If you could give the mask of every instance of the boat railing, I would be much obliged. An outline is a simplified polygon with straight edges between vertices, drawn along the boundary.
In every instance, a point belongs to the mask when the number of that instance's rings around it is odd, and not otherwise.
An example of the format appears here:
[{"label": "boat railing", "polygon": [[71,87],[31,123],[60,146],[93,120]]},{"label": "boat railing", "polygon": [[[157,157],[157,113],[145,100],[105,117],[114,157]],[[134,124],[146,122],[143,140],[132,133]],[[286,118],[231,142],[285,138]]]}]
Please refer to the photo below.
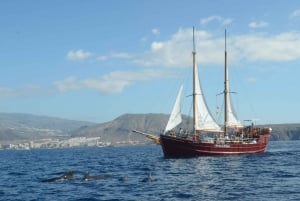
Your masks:
[{"label": "boat railing", "polygon": [[178,138],[182,138],[185,139],[193,137],[193,139],[202,143],[215,144],[255,144],[258,142],[259,136],[265,134],[265,129],[263,128],[247,128],[240,131],[242,132],[237,132],[230,136],[226,136],[218,134],[215,134],[215,137],[199,135],[202,137],[194,138],[194,135],[186,130],[177,132],[173,130],[170,131],[166,133],[166,135]]},{"label": "boat railing", "polygon": [[166,133],[166,135],[174,137],[187,138],[192,135],[190,133],[190,132],[186,130],[184,130],[177,132],[173,130],[169,131]]},{"label": "boat railing", "polygon": [[258,138],[254,138],[252,137],[248,138],[234,137],[214,137],[216,138],[209,137],[205,137],[201,139],[200,140],[201,143],[216,144],[256,144],[258,142]]}]

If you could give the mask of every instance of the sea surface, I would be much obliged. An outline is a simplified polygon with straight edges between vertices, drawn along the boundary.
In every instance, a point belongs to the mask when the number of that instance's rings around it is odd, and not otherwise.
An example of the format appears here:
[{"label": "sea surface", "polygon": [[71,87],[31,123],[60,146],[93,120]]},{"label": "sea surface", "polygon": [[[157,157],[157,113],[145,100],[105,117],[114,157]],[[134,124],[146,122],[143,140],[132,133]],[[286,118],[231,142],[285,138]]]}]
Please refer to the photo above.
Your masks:
[{"label": "sea surface", "polygon": [[[225,156],[211,157],[201,157],[185,159],[164,159],[160,145],[117,147],[80,148],[72,149],[51,149],[7,151],[0,151],[0,200],[78,200],[210,200],[241,200],[245,201],[262,200],[278,201],[289,200],[300,200],[300,141],[271,141],[265,153],[253,155]],[[68,171],[75,171],[74,179],[43,183],[42,180],[60,176]],[[101,179],[86,181],[82,179],[86,171],[93,175],[111,175]],[[151,180],[147,179],[151,173]]]}]

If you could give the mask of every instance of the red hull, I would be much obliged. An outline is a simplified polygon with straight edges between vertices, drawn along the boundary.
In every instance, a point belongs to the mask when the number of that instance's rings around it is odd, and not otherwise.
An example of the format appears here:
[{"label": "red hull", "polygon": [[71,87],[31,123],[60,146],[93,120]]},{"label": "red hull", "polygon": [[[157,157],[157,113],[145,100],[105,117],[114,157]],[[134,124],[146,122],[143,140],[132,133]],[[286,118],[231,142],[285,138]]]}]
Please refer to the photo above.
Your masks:
[{"label": "red hull", "polygon": [[243,143],[235,144],[222,144],[204,143],[200,141],[196,141],[192,139],[187,139],[181,138],[165,135],[160,135],[160,143],[162,147],[163,151],[165,157],[191,157],[200,156],[219,155],[223,155],[246,154],[251,154],[264,152],[269,141],[270,134],[265,134],[259,136],[257,143],[253,144],[241,144]]}]

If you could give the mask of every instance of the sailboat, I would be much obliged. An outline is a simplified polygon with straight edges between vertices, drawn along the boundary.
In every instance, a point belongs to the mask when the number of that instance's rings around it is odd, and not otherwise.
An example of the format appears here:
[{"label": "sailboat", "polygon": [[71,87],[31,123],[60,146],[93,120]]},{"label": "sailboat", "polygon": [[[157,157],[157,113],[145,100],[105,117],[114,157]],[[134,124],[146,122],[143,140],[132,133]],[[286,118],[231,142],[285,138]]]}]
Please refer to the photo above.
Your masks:
[{"label": "sailboat", "polygon": [[205,100],[199,81],[196,57],[194,29],[193,27],[193,95],[193,129],[191,133],[185,129],[175,129],[182,123],[181,106],[182,86],[181,86],[175,103],[164,132],[158,136],[136,131],[135,132],[142,134],[160,144],[162,148],[165,157],[189,157],[213,155],[251,154],[264,152],[269,141],[272,129],[264,127],[257,127],[252,124],[249,126],[243,126],[237,118],[231,105],[228,74],[226,38],[226,29],[225,32],[225,70],[224,89],[223,93],[224,97],[224,125],[220,126],[214,119],[207,106]]}]

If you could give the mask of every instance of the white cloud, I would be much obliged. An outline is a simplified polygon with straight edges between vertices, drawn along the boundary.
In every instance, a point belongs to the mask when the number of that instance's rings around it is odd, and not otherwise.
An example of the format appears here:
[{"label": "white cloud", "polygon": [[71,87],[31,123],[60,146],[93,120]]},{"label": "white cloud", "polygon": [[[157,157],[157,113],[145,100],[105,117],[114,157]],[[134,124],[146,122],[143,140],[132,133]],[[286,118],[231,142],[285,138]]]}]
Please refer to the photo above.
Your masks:
[{"label": "white cloud", "polygon": [[111,53],[107,55],[102,55],[97,57],[96,59],[99,61],[105,61],[111,59],[130,59],[135,55],[133,55],[129,53],[121,52],[114,52],[116,53]]},{"label": "white cloud", "polygon": [[[114,71],[97,78],[92,78],[80,79],[76,77],[71,77],[53,82],[55,89],[32,84],[25,85],[19,89],[15,89],[6,87],[0,87],[0,97],[18,97],[43,95],[47,95],[59,92],[75,91],[85,89],[91,89],[99,91],[102,94],[109,94],[120,93],[127,87],[139,81],[159,79],[167,76],[174,76],[167,70],[161,68],[167,68],[192,67],[192,28],[187,29],[180,29],[167,40],[163,41],[154,41],[146,52],[139,54],[129,54],[124,52],[112,53],[97,59],[122,58],[127,59],[141,66],[154,67],[156,70],[149,69],[136,71]],[[255,33],[235,35],[228,34],[227,42],[228,58],[229,64],[242,61],[254,62],[259,61],[280,62],[300,60],[300,32],[286,32],[279,34],[267,34]],[[202,66],[209,64],[224,66],[224,37],[221,35],[216,35],[210,32],[196,29],[195,34],[197,57],[198,63]],[[255,79],[249,77],[248,82],[255,82]]]},{"label": "white cloud", "polygon": [[92,56],[93,54],[93,53],[80,49],[78,50],[72,50],[67,53],[67,59],[71,61],[82,61]]},{"label": "white cloud", "polygon": [[293,11],[289,16],[289,18],[295,18],[300,16],[300,9]]},{"label": "white cloud", "polygon": [[251,28],[260,28],[267,27],[269,24],[268,23],[263,21],[257,22],[253,22],[255,21],[251,22],[247,25]]},{"label": "white cloud", "polygon": [[152,28],[152,34],[157,36],[158,34],[159,36],[160,32],[158,29],[154,28],[153,30]]},{"label": "white cloud", "polygon": [[128,53],[122,52],[118,52],[120,53],[112,53],[110,54],[110,58],[127,59],[132,58],[132,55]]},{"label": "white cloud", "polygon": [[[275,35],[273,34],[267,34],[253,33],[237,35],[231,35],[230,31],[227,38],[228,60],[231,63],[238,62],[244,60],[253,62],[258,61],[268,61],[272,62],[285,61],[291,61],[300,59],[300,32],[287,32]],[[135,63],[142,66],[171,67],[190,67],[192,59],[192,29],[179,29],[175,34],[171,36],[169,40],[163,41],[154,41],[146,52],[133,59]],[[219,35],[215,35],[209,32],[200,30],[196,30],[195,33],[196,46],[198,63],[203,64],[218,64],[222,65],[224,62],[224,37]]]},{"label": "white cloud", "polygon": [[61,81],[55,81],[54,84],[58,89],[61,92],[71,91],[78,90],[82,88],[82,85],[77,78],[72,76],[73,77],[69,77]]},{"label": "white cloud", "polygon": [[163,48],[164,44],[161,42],[153,42],[151,45],[151,50],[153,51],[157,51],[162,48]]},{"label": "white cloud", "polygon": [[291,61],[295,60],[300,59],[300,48],[299,50],[300,42],[300,33],[294,32],[288,32],[277,35],[258,34],[238,36],[234,37],[234,41],[236,48],[240,50],[240,56],[247,60],[252,61],[274,61],[272,62],[281,61]]},{"label": "white cloud", "polygon": [[205,25],[210,23],[214,21],[216,21],[222,25],[223,26],[228,25],[232,23],[233,19],[229,18],[224,18],[220,16],[208,16],[210,17],[200,19],[200,23],[201,25]]},{"label": "white cloud", "polygon": [[106,61],[108,58],[108,56],[102,55],[100,57],[99,55],[96,59],[100,61]]},{"label": "white cloud", "polygon": [[[138,58],[135,59],[134,62],[140,65],[147,66],[170,67],[186,67],[191,66],[191,54],[193,46],[192,41],[192,29],[179,29],[178,32],[171,36],[170,40],[164,41],[154,41],[151,45],[150,50],[146,52]],[[209,63],[211,59],[214,62],[219,61],[223,61],[222,52],[222,41],[213,39],[211,34],[205,31],[195,31],[196,45],[196,49],[202,54],[198,54],[198,59],[203,63]],[[216,49],[217,46],[220,49]]]},{"label": "white cloud", "polygon": [[65,79],[60,81],[56,81],[53,83],[57,88],[61,92],[75,91],[83,89],[94,89],[98,91],[103,95],[119,93],[123,91],[124,88],[137,81],[149,80],[158,79],[165,76],[163,72],[159,71],[147,70],[143,70],[145,71],[140,71],[136,72],[132,71],[115,71],[107,74],[97,79],[95,78],[83,79],[79,79],[75,77],[69,77]]}]

